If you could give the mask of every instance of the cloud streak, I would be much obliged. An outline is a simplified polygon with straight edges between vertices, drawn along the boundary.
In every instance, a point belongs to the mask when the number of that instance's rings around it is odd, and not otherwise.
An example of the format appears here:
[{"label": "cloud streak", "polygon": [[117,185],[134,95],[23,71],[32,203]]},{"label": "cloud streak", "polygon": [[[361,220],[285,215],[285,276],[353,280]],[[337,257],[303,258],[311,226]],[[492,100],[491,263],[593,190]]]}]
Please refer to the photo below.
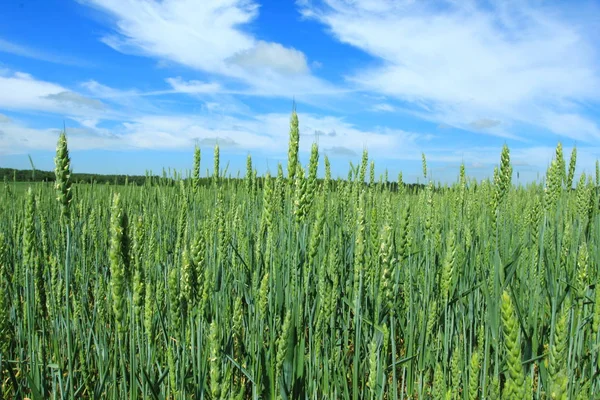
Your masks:
[{"label": "cloud streak", "polygon": [[[74,149],[102,148],[107,149],[190,149],[196,143],[206,146],[212,146],[217,142],[225,148],[255,151],[272,155],[285,155],[287,151],[289,124],[289,114],[260,114],[250,118],[179,115],[149,115],[137,117],[117,124],[111,129],[97,127],[97,120],[80,120],[81,127],[67,127],[67,133],[75,139]],[[425,139],[419,134],[383,128],[373,129],[362,129],[337,117],[299,113],[301,135],[306,138],[301,141],[301,151],[308,152],[313,141],[317,140],[320,148],[329,149],[336,154],[349,156],[361,152],[363,148],[389,158],[404,158],[411,152],[417,154],[417,142]],[[56,144],[55,129],[34,129],[18,122],[2,123],[2,129],[5,134],[0,140],[3,153],[20,154],[32,149],[53,151]],[[315,135],[315,132],[328,132],[323,135]],[[28,138],[28,142],[23,142],[21,138]],[[338,151],[341,147],[341,142],[345,151]]]},{"label": "cloud streak", "polygon": [[[422,118],[444,123],[465,129],[482,128],[469,125],[472,121],[495,120],[509,122],[506,126],[487,129],[487,133],[511,137],[510,132],[522,126],[534,126],[575,140],[592,141],[600,138],[600,131],[582,103],[597,102],[600,98],[600,64],[594,41],[581,27],[585,21],[592,25],[584,10],[577,17],[577,23],[562,10],[530,1],[486,2],[471,1],[351,0],[331,0],[315,1],[303,0],[298,3],[303,17],[320,21],[335,39],[364,51],[379,62],[375,65],[359,68],[347,76],[347,82],[365,91],[379,93],[417,107],[415,114]],[[581,130],[567,129],[559,122],[574,119]]]},{"label": "cloud streak", "polygon": [[52,54],[38,49],[35,49],[25,46],[0,38],[0,52],[16,55],[22,57],[48,62],[58,64],[82,67],[90,66],[91,64],[83,60],[74,57],[61,55]]},{"label": "cloud streak", "polygon": [[30,75],[22,72],[8,72],[0,77],[0,108],[9,110],[41,111],[66,115],[79,116],[100,115],[106,107],[101,101],[81,95],[58,84],[37,79]]}]

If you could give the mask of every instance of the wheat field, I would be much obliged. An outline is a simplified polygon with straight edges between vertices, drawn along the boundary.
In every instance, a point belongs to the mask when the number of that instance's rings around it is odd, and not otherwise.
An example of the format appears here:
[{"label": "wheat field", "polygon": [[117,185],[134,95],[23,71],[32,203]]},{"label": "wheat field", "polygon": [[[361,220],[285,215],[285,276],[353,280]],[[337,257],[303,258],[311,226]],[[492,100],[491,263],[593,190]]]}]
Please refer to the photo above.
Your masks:
[{"label": "wheat field", "polygon": [[73,185],[66,135],[60,135],[56,155],[56,182],[32,184],[24,190],[6,180],[0,192],[0,390],[3,398],[58,399],[465,399],[600,399],[600,216],[599,202],[600,172],[575,179],[576,151],[566,163],[560,143],[543,183],[513,185],[509,147],[502,148],[493,180],[469,180],[463,165],[454,185],[440,185],[430,179],[424,154],[422,188],[375,177],[373,162],[365,149],[360,165],[349,170],[348,179],[332,179],[329,162],[313,144],[309,165],[299,163],[298,117],[291,114],[288,162],[264,177],[257,176],[249,156],[246,178],[232,179],[221,172],[217,145],[211,179],[201,177],[201,149],[190,152],[190,177],[171,180],[148,178],[143,185]]}]

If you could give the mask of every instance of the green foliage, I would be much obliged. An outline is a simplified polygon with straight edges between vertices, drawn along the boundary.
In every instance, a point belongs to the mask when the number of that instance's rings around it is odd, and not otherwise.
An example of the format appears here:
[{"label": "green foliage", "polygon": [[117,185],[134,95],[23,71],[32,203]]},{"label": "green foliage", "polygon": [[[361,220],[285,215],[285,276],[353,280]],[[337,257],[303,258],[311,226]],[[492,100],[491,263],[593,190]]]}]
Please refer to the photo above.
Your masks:
[{"label": "green foliage", "polygon": [[[214,173],[200,179],[199,149],[195,148],[189,176],[165,171],[162,177],[129,178],[127,186],[74,184],[77,174],[71,174],[66,139],[59,139],[56,161],[56,184],[13,184],[11,175],[0,193],[0,392],[4,398],[155,398],[256,399],[260,398],[407,399],[589,398],[600,391],[600,273],[600,219],[597,192],[584,174],[576,183],[576,191],[566,190],[574,174],[575,152],[566,175],[559,149],[544,183],[514,187],[508,147],[503,147],[494,180],[471,181],[462,165],[454,185],[442,187],[431,179],[423,154],[423,171],[428,186],[405,184],[400,173],[396,182],[375,179],[375,163],[364,149],[360,164],[349,173],[350,181],[332,180],[329,160],[324,156],[324,180],[318,180],[319,154],[315,144],[305,169],[298,160],[298,120],[294,110],[291,120],[288,177],[279,163],[276,176],[257,177],[249,156],[244,180],[221,174],[217,146]],[[44,171],[36,171],[35,179],[43,179]]]}]

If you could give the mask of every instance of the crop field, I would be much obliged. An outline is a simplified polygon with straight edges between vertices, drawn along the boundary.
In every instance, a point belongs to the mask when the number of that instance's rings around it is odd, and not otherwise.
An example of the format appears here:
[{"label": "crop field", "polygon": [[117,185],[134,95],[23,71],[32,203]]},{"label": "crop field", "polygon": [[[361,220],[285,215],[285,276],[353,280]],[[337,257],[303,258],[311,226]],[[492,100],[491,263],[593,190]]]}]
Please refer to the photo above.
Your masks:
[{"label": "crop field", "polygon": [[298,162],[298,118],[291,114],[288,162],[265,176],[257,176],[249,157],[246,178],[234,179],[221,175],[217,145],[211,179],[200,178],[201,150],[190,151],[190,178],[176,180],[148,178],[143,185],[72,184],[66,135],[61,135],[56,149],[56,182],[27,185],[4,182],[0,190],[0,391],[2,398],[57,399],[390,399],[600,399],[600,216],[599,201],[600,171],[575,177],[576,152],[565,160],[560,143],[543,183],[514,186],[508,146],[498,150],[498,166],[492,180],[469,180],[463,167],[452,186],[431,181],[423,155],[423,187],[410,187],[401,180],[375,177],[374,165],[365,150],[360,165],[350,168],[348,179],[332,179],[328,161],[313,144],[310,161],[305,167]]}]

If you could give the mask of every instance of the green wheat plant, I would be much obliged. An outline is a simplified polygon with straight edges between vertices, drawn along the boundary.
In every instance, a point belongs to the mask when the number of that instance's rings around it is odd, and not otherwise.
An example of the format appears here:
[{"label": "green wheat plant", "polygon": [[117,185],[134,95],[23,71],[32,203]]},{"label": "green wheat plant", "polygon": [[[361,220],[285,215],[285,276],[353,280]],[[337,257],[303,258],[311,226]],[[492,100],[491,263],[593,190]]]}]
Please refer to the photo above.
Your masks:
[{"label": "green wheat plant", "polygon": [[544,179],[524,185],[515,183],[508,145],[499,150],[498,166],[490,179],[474,180],[463,163],[454,184],[437,183],[423,152],[421,160],[423,184],[411,184],[401,172],[392,183],[365,148],[350,167],[346,180],[335,176],[334,163],[313,143],[300,147],[299,117],[294,107],[290,120],[288,162],[259,177],[251,156],[247,157],[245,175],[238,179],[227,174],[226,155],[215,145],[213,171],[201,177],[201,147],[190,148],[188,174],[166,170],[161,178],[147,176],[144,185],[94,185],[73,183],[67,135],[63,132],[57,142],[54,183],[23,184],[5,180],[0,201],[0,397],[42,399],[365,399],[388,400],[421,399],[588,399],[600,392],[600,250],[599,175],[578,174],[575,148],[567,166],[559,143]]}]

